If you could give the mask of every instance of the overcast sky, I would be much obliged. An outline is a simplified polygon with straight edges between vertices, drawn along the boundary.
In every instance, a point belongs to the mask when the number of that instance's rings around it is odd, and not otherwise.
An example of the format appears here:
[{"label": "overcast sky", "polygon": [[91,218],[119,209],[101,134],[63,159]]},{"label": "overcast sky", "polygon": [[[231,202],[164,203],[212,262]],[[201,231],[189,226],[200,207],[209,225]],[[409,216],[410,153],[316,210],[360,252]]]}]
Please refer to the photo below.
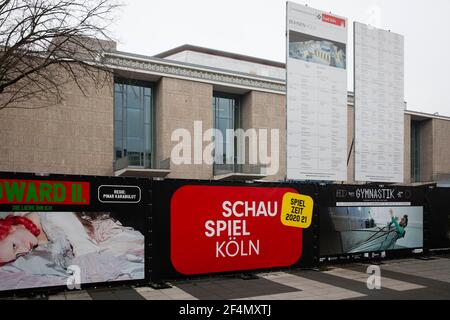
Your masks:
[{"label": "overcast sky", "polygon": [[[286,5],[285,0],[121,0],[125,5],[113,30],[119,42],[118,50],[151,56],[183,44],[191,44],[283,62],[285,61],[285,35]],[[450,116],[450,0],[432,0],[428,1],[408,0],[312,0],[307,2],[293,1],[349,18],[349,22],[357,21],[405,35],[405,98],[408,103],[408,109],[411,110]],[[350,55],[349,66],[349,90],[353,90],[352,67],[353,63]],[[352,39],[353,28],[350,23],[348,52],[353,52]]]}]

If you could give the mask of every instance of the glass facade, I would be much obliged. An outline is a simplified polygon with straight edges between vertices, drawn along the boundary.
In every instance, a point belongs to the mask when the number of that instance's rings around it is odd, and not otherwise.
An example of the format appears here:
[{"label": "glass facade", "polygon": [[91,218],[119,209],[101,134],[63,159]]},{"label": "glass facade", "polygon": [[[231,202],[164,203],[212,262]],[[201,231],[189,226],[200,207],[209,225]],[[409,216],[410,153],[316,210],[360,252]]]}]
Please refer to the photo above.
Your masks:
[{"label": "glass facade", "polygon": [[114,155],[115,161],[124,160],[128,167],[151,168],[152,164],[152,147],[153,133],[152,129],[153,111],[153,86],[149,83],[125,79],[115,79],[114,90]]},{"label": "glass facade", "polygon": [[421,125],[420,121],[416,121],[412,120],[411,123],[411,182],[420,182],[420,125]]},{"label": "glass facade", "polygon": [[[214,128],[220,130],[223,138],[221,142],[219,138],[215,140],[215,152],[214,175],[226,174],[227,173],[239,172],[239,167],[237,164],[237,141],[235,137],[231,140],[227,139],[227,130],[234,130],[241,128],[240,105],[240,100],[238,96],[218,93],[215,92],[213,98],[214,120]],[[228,151],[233,149],[233,152]]]}]

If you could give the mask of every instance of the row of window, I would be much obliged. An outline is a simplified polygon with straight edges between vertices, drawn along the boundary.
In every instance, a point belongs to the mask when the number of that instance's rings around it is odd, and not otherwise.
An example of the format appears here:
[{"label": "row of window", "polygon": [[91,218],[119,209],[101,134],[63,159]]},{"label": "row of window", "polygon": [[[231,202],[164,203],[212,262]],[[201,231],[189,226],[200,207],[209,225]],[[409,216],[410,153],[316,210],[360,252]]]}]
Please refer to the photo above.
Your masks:
[{"label": "row of window", "polygon": [[114,139],[115,161],[126,157],[130,166],[149,168],[151,167],[152,148],[154,144],[152,140],[153,98],[152,87],[148,84],[136,82],[131,82],[123,80],[116,80],[114,90]]},{"label": "row of window", "polygon": [[[114,149],[115,161],[125,161],[127,167],[150,168],[155,167],[153,158],[155,149],[154,134],[154,98],[153,87],[150,83],[125,79],[116,79],[114,87]],[[241,127],[240,116],[240,104],[239,97],[231,95],[218,93],[214,93],[213,104],[212,102],[215,128],[221,131],[224,138],[228,129],[234,130]],[[215,174],[222,174],[237,171],[237,166],[229,163],[236,163],[236,160],[231,153],[226,151],[233,149],[236,156],[236,141],[230,142],[234,144],[231,147],[226,139],[222,139],[222,146],[216,145],[216,154],[215,159],[222,159],[214,167]],[[221,142],[217,140],[217,144]]]},{"label": "row of window", "polygon": [[[154,167],[152,158],[155,150],[154,133],[154,97],[152,84],[145,82],[121,79],[116,79],[114,89],[114,149],[116,161],[125,160],[128,167],[150,168]],[[216,139],[216,160],[221,159],[214,166],[214,174],[223,174],[231,172],[240,172],[236,161],[237,145],[236,141],[229,141],[225,137],[228,129],[234,130],[241,127],[240,98],[236,96],[218,93],[214,93],[213,101],[214,127],[221,131],[223,137],[222,142]],[[420,181],[420,123],[413,120],[411,128],[411,173],[413,181]],[[233,154],[226,150],[234,150]],[[221,147],[218,143],[222,143]]]}]

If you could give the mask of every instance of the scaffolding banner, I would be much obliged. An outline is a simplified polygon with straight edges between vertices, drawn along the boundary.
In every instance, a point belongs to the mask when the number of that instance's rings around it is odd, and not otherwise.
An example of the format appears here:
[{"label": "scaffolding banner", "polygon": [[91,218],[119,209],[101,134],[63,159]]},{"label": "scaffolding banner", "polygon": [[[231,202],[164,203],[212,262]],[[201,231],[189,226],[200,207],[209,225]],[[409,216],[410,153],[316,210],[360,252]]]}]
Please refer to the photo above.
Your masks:
[{"label": "scaffolding banner", "polygon": [[355,181],[368,182],[404,183],[404,112],[405,108],[404,99],[404,39],[401,35],[378,29],[359,23],[354,23],[354,48],[355,56],[354,61],[355,83]]},{"label": "scaffolding banner", "polygon": [[423,188],[393,187],[365,186],[324,186],[320,192],[320,257],[377,253],[402,250],[409,252],[415,249],[420,249],[424,247],[424,227],[425,193]]},{"label": "scaffolding banner", "polygon": [[149,219],[151,213],[150,202],[151,182],[133,179],[79,176],[60,176],[52,175],[44,177],[27,174],[15,174],[1,173],[0,178],[0,292],[24,290],[50,290],[54,288],[77,289],[87,286],[95,286],[123,282],[142,283],[147,277],[145,245]]},{"label": "scaffolding banner", "polygon": [[430,215],[428,221],[427,221],[430,226],[425,234],[426,246],[428,249],[436,251],[445,250],[450,250],[450,188],[431,188],[427,193],[427,202],[429,207]]},{"label": "scaffolding banner", "polygon": [[155,197],[161,200],[156,203],[153,229],[155,254],[153,269],[154,280],[206,274],[236,272],[296,266],[300,265],[309,266],[313,265],[314,250],[313,235],[315,228],[314,219],[314,187],[310,185],[258,184],[247,185],[236,183],[221,183],[166,181],[155,183]]},{"label": "scaffolding banner", "polygon": [[338,16],[293,3],[287,2],[287,144],[287,180],[326,181],[347,181],[347,19]]}]

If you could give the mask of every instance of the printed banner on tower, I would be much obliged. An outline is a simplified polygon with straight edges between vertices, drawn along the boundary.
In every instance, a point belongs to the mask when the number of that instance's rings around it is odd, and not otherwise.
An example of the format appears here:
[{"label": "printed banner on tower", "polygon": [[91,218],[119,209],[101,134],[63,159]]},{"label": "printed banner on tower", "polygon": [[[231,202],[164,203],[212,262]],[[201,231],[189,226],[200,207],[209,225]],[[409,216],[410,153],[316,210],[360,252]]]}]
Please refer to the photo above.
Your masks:
[{"label": "printed banner on tower", "polygon": [[287,140],[287,179],[292,180],[327,181],[347,181],[347,19],[308,7],[288,2],[287,7]]},{"label": "printed banner on tower", "polygon": [[405,108],[404,99],[404,37],[398,34],[383,30],[359,23],[354,23],[354,48],[355,56],[354,61],[355,83],[355,180],[368,182],[404,183],[404,112]]}]

